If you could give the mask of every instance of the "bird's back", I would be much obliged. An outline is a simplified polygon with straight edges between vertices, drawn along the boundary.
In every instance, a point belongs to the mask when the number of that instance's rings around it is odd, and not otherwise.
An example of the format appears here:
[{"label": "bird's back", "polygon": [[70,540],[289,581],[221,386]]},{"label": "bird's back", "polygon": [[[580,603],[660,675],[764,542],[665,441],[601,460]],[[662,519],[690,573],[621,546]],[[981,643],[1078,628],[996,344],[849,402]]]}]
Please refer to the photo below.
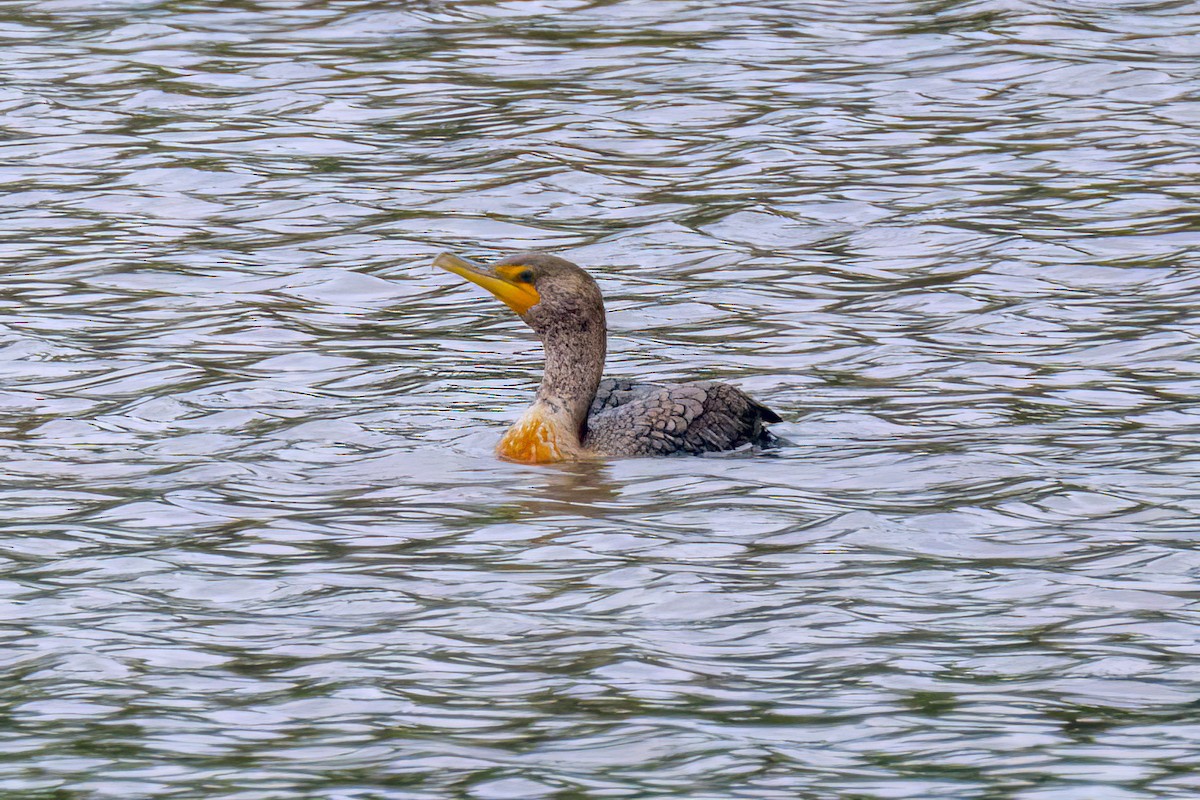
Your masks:
[{"label": "bird's back", "polygon": [[768,445],[777,440],[765,428],[766,423],[782,421],[776,413],[730,384],[705,381],[674,384],[637,383],[627,380],[608,379],[601,382],[589,412],[583,447],[598,454],[616,456],[691,454],[729,450],[749,444]]}]

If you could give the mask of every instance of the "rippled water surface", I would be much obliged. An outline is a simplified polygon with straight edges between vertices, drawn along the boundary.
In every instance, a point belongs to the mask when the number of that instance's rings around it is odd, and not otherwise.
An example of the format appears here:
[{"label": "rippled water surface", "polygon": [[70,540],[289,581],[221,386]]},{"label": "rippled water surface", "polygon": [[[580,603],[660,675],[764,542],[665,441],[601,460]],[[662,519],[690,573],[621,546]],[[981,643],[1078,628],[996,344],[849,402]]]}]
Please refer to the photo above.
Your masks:
[{"label": "rippled water surface", "polygon": [[[0,634],[0,794],[24,800],[182,797],[230,800],[504,798],[932,798],[1120,800],[1200,797],[1200,407],[1200,208],[1200,5],[1185,2],[541,0],[505,2],[47,2],[0,7],[0,249],[7,264],[0,301]],[[500,304],[428,265],[442,248],[486,258],[531,246],[556,251],[593,269],[609,299],[612,375],[731,379],[779,411],[792,446],[764,454],[529,467],[495,461],[490,448],[533,395],[541,359],[530,333]]]}]

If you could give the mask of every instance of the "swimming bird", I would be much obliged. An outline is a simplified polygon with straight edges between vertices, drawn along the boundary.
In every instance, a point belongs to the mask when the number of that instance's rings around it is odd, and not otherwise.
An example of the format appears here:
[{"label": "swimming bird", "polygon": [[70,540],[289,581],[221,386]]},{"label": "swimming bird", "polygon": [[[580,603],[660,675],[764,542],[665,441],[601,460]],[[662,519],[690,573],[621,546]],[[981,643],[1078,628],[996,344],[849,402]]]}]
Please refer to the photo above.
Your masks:
[{"label": "swimming bird", "polygon": [[542,339],[545,361],[543,377],[533,404],[506,432],[495,450],[501,458],[522,463],[544,463],[608,456],[653,456],[724,451],[747,445],[768,445],[777,440],[763,424],[782,421],[776,413],[730,384],[708,381],[662,384],[601,378],[606,355],[606,319],[602,295],[594,279],[577,264],[543,252],[529,251],[515,254],[486,266],[450,253],[438,254],[433,264],[482,287],[509,306]]}]

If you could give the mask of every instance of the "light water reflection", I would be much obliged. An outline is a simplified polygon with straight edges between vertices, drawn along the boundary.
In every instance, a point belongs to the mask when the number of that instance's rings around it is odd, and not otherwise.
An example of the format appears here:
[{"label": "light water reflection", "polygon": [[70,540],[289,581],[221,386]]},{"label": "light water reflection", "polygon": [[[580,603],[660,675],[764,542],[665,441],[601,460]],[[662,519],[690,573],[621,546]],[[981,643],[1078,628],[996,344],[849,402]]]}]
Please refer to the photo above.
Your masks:
[{"label": "light water reflection", "polygon": [[[229,4],[47,0],[2,9],[0,248],[10,265],[0,297],[0,605],[7,620],[0,697],[0,788],[19,798],[634,798],[1194,798],[1198,793],[1197,591],[1199,278],[1194,273],[1199,18],[1193,3],[961,2],[558,2]],[[767,455],[531,467],[496,462],[490,447],[533,392],[541,360],[526,331],[502,308],[427,266],[446,247],[486,257],[534,245],[590,266],[609,298],[612,375],[732,379],[780,411],[793,446]]]}]

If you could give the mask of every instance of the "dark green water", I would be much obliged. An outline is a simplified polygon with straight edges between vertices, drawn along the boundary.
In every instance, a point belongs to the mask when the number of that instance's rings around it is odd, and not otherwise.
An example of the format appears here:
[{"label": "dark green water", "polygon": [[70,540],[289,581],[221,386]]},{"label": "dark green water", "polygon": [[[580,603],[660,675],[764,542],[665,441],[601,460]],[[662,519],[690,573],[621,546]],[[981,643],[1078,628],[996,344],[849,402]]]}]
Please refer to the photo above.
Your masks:
[{"label": "dark green water", "polygon": [[[19,799],[409,800],[539,798],[1126,800],[1200,797],[1200,271],[1200,133],[1200,4],[1172,2],[672,2],[48,2],[0,5],[0,615],[0,797]],[[487,258],[528,246],[554,250],[592,269],[609,298],[612,374],[643,378],[714,377],[735,381],[778,410],[794,446],[766,455],[528,468],[495,461],[490,448],[532,395],[541,359],[528,331],[500,305],[427,264],[442,248]]]}]

